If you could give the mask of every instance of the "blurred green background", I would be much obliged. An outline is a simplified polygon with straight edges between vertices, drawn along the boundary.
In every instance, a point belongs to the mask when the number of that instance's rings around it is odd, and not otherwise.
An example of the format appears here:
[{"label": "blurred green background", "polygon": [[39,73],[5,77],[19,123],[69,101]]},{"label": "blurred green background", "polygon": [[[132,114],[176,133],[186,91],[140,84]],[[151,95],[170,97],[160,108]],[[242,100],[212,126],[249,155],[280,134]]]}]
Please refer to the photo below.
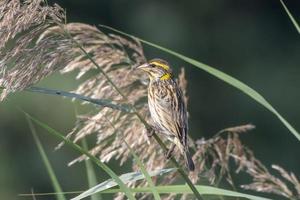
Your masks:
[{"label": "blurred green background", "polygon": [[[105,1],[95,0],[48,0],[49,4],[56,3],[66,9],[68,22],[82,22],[95,25],[102,24],[111,26],[171,49],[215,67],[241,80],[262,94],[296,129],[300,132],[300,108],[299,104],[300,94],[300,61],[299,57],[300,47],[300,37],[278,1],[211,0],[203,1],[143,1],[109,0]],[[242,136],[242,140],[266,166],[277,164],[289,171],[294,171],[300,178],[300,143],[270,112],[239,91],[206,73],[156,49],[145,47],[145,52],[148,58],[160,57],[168,60],[177,73],[181,66],[185,66],[188,82],[189,107],[190,115],[190,134],[195,139],[203,137],[208,138],[221,129],[231,126],[252,123],[258,126],[255,130]],[[5,102],[0,103],[0,199],[27,199],[16,196],[20,193],[30,193],[31,187],[36,192],[53,192],[48,176],[33,140],[24,116],[15,107],[19,106],[37,118],[64,133],[68,133],[74,125],[75,119],[74,104],[67,99],[39,94],[22,92],[11,95]],[[39,135],[44,145],[62,186],[65,191],[83,190],[87,188],[87,181],[83,163],[70,167],[66,167],[68,162],[78,155],[67,147],[55,152],[54,148],[58,141],[50,137],[38,128]],[[55,73],[39,84],[47,87],[68,90],[74,89],[78,83],[74,79],[74,74],[62,75]],[[300,23],[300,1],[290,1],[286,4]],[[116,160],[110,164],[117,173],[124,172],[124,167],[121,171]],[[103,180],[109,177],[99,171],[99,180]],[[236,183],[247,183],[248,179],[240,178]]]}]

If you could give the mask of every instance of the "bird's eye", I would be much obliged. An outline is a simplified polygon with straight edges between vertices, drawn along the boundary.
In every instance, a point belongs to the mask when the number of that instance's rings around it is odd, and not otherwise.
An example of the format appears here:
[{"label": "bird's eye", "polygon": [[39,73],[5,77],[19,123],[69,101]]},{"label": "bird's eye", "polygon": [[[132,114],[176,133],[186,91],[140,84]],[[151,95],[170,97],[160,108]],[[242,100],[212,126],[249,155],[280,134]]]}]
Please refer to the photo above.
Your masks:
[{"label": "bird's eye", "polygon": [[150,67],[154,68],[155,66],[155,64],[150,64]]}]

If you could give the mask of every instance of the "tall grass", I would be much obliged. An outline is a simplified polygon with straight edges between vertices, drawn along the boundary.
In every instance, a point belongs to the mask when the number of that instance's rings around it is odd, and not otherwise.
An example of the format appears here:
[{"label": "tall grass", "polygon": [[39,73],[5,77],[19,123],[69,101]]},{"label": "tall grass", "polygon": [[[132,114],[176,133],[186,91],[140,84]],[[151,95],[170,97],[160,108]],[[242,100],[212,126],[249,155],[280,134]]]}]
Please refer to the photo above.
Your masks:
[{"label": "tall grass", "polygon": [[[282,177],[273,176],[269,171],[260,161],[256,159],[253,152],[242,144],[239,135],[253,129],[253,124],[227,128],[221,131],[212,138],[206,139],[190,140],[190,147],[194,149],[195,153],[193,157],[197,166],[195,172],[188,173],[184,168],[179,153],[175,152],[169,161],[165,159],[164,153],[168,151],[167,140],[154,132],[153,139],[149,140],[145,133],[151,131],[150,117],[145,98],[147,91],[147,80],[141,73],[131,70],[135,67],[147,61],[143,51],[142,43],[168,53],[208,73],[241,91],[271,112],[283,123],[296,138],[300,141],[300,136],[296,129],[260,94],[252,88],[239,80],[217,69],[169,49],[104,25],[99,26],[118,34],[106,34],[95,27],[78,23],[64,24],[65,18],[63,9],[56,5],[52,7],[37,1],[22,3],[18,0],[0,2],[0,29],[5,31],[0,32],[0,36],[5,39],[0,41],[1,59],[0,65],[2,73],[0,79],[1,99],[5,99],[12,92],[23,91],[62,96],[98,105],[93,111],[82,116],[77,115],[77,121],[73,131],[66,136],[25,112],[33,135],[50,177],[58,200],[64,200],[65,198],[49,161],[35,132],[32,122],[45,129],[54,137],[80,154],[70,165],[85,160],[90,188],[74,198],[78,200],[89,196],[93,199],[99,199],[103,197],[96,193],[113,193],[119,198],[137,199],[144,198],[159,200],[165,198],[174,198],[180,194],[182,199],[188,199],[192,196],[198,199],[205,199],[206,195],[239,197],[261,200],[266,198],[209,186],[201,185],[199,180],[203,175],[211,185],[217,185],[222,178],[226,179],[232,186],[234,181],[230,174],[230,160],[235,161],[237,172],[244,171],[252,178],[252,183],[243,185],[243,188],[268,193],[274,193],[290,199],[296,199],[300,194],[300,184],[295,175],[276,165],[272,166]],[[32,86],[50,74],[59,70],[63,73],[77,71],[77,78],[86,77],[75,91],[70,92]],[[113,158],[119,159],[120,165],[129,160],[135,160],[132,165],[133,169],[139,171],[117,175],[106,163]],[[98,185],[91,162],[112,178]],[[97,142],[89,149],[84,138],[91,134],[97,134]],[[183,71],[177,81],[185,95],[186,82]],[[280,2],[299,33],[299,26],[283,2]],[[14,46],[8,47],[7,43],[14,41]],[[96,71],[91,77],[86,74],[92,71]],[[83,141],[83,147],[78,145],[78,141]],[[173,185],[181,181],[181,185]],[[175,168],[169,169],[168,164]]]},{"label": "tall grass", "polygon": [[52,184],[55,192],[56,192],[56,196],[57,200],[66,200],[66,199],[62,192],[63,192],[58,180],[48,158],[42,145],[36,132],[36,130],[30,118],[26,116],[29,126],[35,142],[44,164],[46,168]]},{"label": "tall grass", "polygon": [[[77,197],[73,198],[73,200],[79,200],[85,197],[94,195],[99,192],[104,193],[112,193],[123,192],[127,195],[126,193],[118,181],[126,183],[134,181],[145,178],[149,182],[150,187],[141,187],[134,189],[129,189],[130,193],[137,193],[135,192],[144,193],[153,193],[155,199],[160,199],[159,194],[167,194],[171,193],[176,194],[188,194],[194,192],[186,185],[159,186],[155,186],[151,180],[151,176],[163,175],[165,173],[172,171],[172,169],[160,170],[154,173],[152,172],[147,172],[141,161],[137,156],[132,150],[127,143],[127,147],[130,149],[138,163],[144,176],[141,177],[137,176],[137,173],[129,173],[116,178],[115,176],[108,173],[117,183],[113,185],[111,181],[104,182],[86,191]],[[71,147],[80,153],[83,153],[95,163],[96,163],[98,167],[103,168],[100,163],[101,163],[98,159],[92,156],[85,150],[79,146],[73,143],[67,139],[60,133],[50,127],[44,123],[31,116],[27,113],[23,111],[25,114],[38,145],[41,155],[46,164],[48,172],[52,182],[53,182],[56,193],[55,193],[58,199],[62,198],[64,199],[63,193],[60,187],[53,170],[51,167],[47,157],[45,153],[43,152],[42,147],[37,137],[35,130],[31,121],[35,122],[39,126],[43,128],[48,131],[51,135],[64,142]],[[257,200],[268,200],[267,198],[226,190],[207,186],[195,185],[199,193],[207,195],[216,195],[236,197],[243,197],[248,199]],[[120,189],[108,189],[118,184],[120,187]]]}]

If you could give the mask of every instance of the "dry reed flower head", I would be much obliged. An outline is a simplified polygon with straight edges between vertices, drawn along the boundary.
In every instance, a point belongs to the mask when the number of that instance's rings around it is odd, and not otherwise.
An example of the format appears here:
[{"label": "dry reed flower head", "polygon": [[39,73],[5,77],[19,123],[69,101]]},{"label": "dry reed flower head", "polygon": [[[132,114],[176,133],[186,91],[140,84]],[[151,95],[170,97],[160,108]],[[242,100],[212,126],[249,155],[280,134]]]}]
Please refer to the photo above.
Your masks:
[{"label": "dry reed flower head", "polygon": [[241,187],[248,190],[252,190],[260,192],[277,194],[278,195],[285,197],[289,199],[300,199],[300,183],[296,176],[292,173],[288,173],[285,169],[277,165],[272,165],[272,168],[280,174],[280,178],[275,176],[271,174],[265,166],[258,160],[254,159],[252,162],[245,160],[240,161],[241,165],[245,168],[246,173],[247,173],[253,178],[253,182],[245,185],[241,185]]},{"label": "dry reed flower head", "polygon": [[[82,79],[86,72],[92,71],[92,75],[85,79],[74,92],[94,98],[110,99],[121,103],[125,101],[102,73],[102,70],[120,90],[135,107],[146,119],[150,121],[146,99],[147,87],[145,83],[145,75],[140,72],[131,70],[136,66],[146,62],[141,44],[133,38],[125,38],[112,34],[106,35],[95,27],[78,23],[62,24],[65,17],[60,7],[43,6],[42,1],[35,0],[22,3],[16,0],[15,1],[5,1],[1,6],[2,15],[1,28],[7,30],[1,33],[4,38],[1,53],[1,69],[2,73],[0,83],[5,89],[1,96],[3,100],[8,93],[24,89],[32,85],[55,71],[59,70],[63,73],[78,71],[77,79]],[[130,153],[120,138],[125,140],[142,155],[151,161],[150,167],[163,167],[165,159],[158,160],[156,154],[162,154],[162,150],[154,143],[149,143],[148,139],[144,133],[146,129],[134,114],[106,108],[97,108],[91,113],[78,117],[78,122],[69,137],[74,136],[74,142],[78,141],[84,137],[93,133],[97,134],[97,146],[90,151],[95,155],[99,155],[103,161],[108,161],[113,157],[121,160],[121,164],[127,160]],[[11,48],[7,48],[8,42],[15,42]],[[101,70],[94,65],[93,61],[99,65]],[[150,156],[148,152],[155,152]],[[81,46],[86,52],[82,52]],[[18,33],[20,37],[15,37]],[[9,68],[10,64],[14,67]]]},{"label": "dry reed flower head", "polygon": [[[143,73],[131,69],[136,66],[146,62],[142,46],[139,41],[132,38],[126,38],[112,34],[105,34],[94,26],[78,23],[63,24],[65,17],[62,9],[58,6],[45,6],[42,0],[34,0],[21,2],[17,0],[5,0],[0,2],[0,55],[1,59],[0,64],[1,73],[0,80],[0,86],[5,88],[1,95],[1,99],[5,98],[8,93],[22,90],[36,83],[48,75],[58,70],[62,73],[77,71],[77,78],[82,82],[74,92],[97,99],[109,99],[119,103],[130,103],[151,124],[147,103],[147,79]],[[300,195],[300,183],[294,174],[286,172],[283,168],[273,165],[274,170],[278,171],[284,180],[271,175],[267,169],[239,139],[240,135],[253,129],[253,125],[248,124],[240,126],[232,127],[221,130],[213,137],[209,139],[190,140],[189,146],[195,151],[193,158],[197,169],[189,174],[194,184],[206,180],[213,184],[218,184],[224,179],[234,186],[230,172],[232,168],[230,160],[234,161],[236,165],[236,173],[244,171],[253,178],[253,183],[241,186],[244,188],[264,192],[274,193],[289,198],[297,199]],[[90,135],[96,135],[94,147],[90,151],[93,155],[97,155],[103,161],[107,162],[114,158],[120,160],[120,165],[131,159],[131,153],[123,141],[127,142],[144,163],[149,170],[159,169],[167,166],[168,162],[165,158],[163,151],[152,139],[147,138],[145,128],[134,113],[127,113],[109,108],[98,107],[89,113],[78,115],[76,125],[68,137],[77,142]],[[162,184],[170,184],[178,181],[179,176],[174,172],[162,177],[153,177],[154,182]],[[186,91],[187,83],[183,69],[177,80],[183,92],[186,105],[188,100]],[[132,187],[144,186],[147,182],[141,181],[136,183],[130,183]],[[82,156],[69,163],[70,165],[87,158]],[[175,150],[174,157],[181,161],[179,151]],[[111,81],[117,86],[126,99],[112,86]],[[174,199],[176,195],[165,195],[163,199]],[[152,196],[139,194],[139,199],[149,198]],[[189,199],[190,195],[182,195],[180,199]],[[138,170],[137,165],[132,163],[133,170]],[[116,199],[122,199],[123,195],[119,194]]]},{"label": "dry reed flower head", "polygon": [[25,88],[29,85],[33,84],[53,71],[57,68],[59,63],[58,60],[65,59],[64,52],[68,52],[69,45],[67,47],[63,45],[56,51],[49,53],[49,49],[57,48],[60,44],[57,44],[58,40],[55,38],[35,42],[41,33],[51,26],[57,23],[62,23],[64,16],[62,9],[57,5],[52,6],[54,7],[43,6],[43,1],[39,0],[25,1],[22,3],[18,0],[5,0],[0,2],[0,55],[1,59],[0,64],[1,74],[0,81],[0,85],[5,88],[0,97],[3,100],[9,92],[26,89]]}]

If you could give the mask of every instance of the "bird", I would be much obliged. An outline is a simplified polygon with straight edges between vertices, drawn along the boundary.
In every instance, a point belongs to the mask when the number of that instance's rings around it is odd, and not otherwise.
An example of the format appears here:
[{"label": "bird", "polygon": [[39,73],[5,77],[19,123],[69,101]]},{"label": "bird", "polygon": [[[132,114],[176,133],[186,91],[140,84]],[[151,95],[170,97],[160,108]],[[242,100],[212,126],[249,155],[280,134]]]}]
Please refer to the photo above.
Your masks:
[{"label": "bird", "polygon": [[154,123],[154,130],[160,132],[167,137],[167,138],[172,144],[167,154],[167,158],[170,157],[172,152],[176,146],[184,157],[186,166],[190,171],[194,171],[195,167],[194,163],[190,155],[188,145],[188,123],[187,112],[182,92],[176,81],[173,76],[172,70],[168,62],[162,59],[155,58],[135,68],[142,70],[148,74],[150,80],[148,86],[148,105],[150,112],[152,118]]}]

